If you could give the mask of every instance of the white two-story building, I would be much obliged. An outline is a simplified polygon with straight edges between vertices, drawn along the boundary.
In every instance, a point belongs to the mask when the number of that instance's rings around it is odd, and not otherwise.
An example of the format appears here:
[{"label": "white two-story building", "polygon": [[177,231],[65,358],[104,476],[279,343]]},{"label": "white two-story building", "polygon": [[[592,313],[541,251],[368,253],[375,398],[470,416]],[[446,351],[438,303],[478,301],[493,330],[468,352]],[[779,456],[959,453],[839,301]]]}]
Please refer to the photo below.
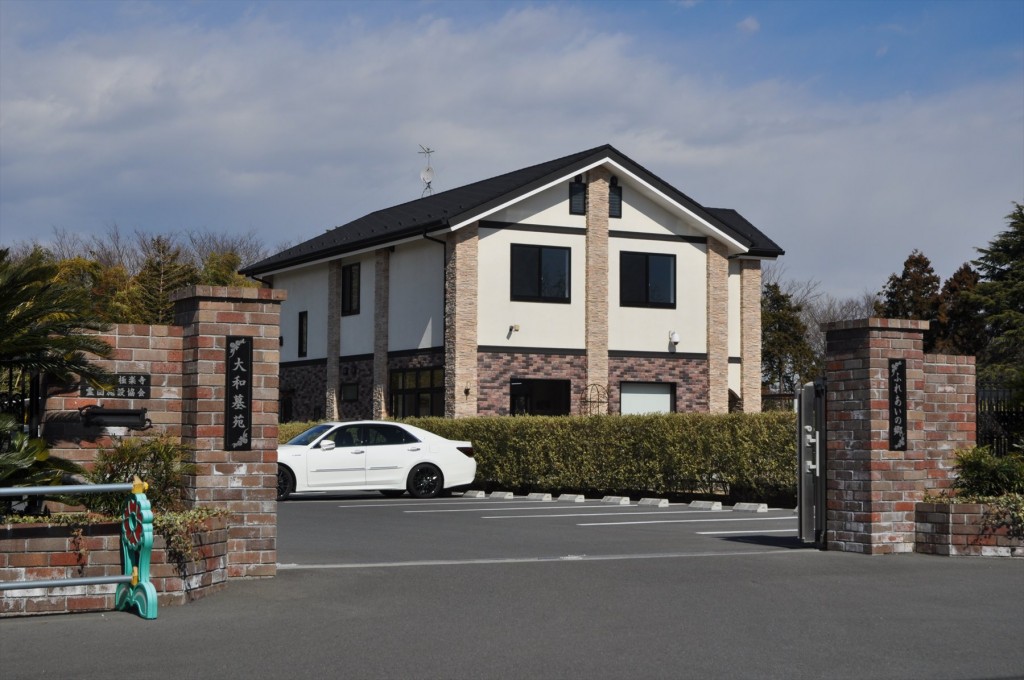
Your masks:
[{"label": "white two-story building", "polygon": [[782,249],[734,210],[704,207],[610,146],[606,145],[374,212],[248,267],[241,272],[288,292],[282,308],[281,371],[282,419],[485,415],[760,410],[760,315],[761,261],[783,255]]}]

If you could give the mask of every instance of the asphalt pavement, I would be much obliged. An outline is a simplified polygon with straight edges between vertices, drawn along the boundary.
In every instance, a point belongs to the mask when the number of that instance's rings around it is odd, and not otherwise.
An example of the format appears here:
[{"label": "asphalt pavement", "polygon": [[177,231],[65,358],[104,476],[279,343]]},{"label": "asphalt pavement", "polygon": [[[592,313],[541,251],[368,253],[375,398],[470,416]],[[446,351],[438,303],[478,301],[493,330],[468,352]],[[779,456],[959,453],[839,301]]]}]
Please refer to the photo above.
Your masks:
[{"label": "asphalt pavement", "polygon": [[745,516],[728,512],[695,514],[677,506],[660,515],[635,507],[531,505],[519,501],[485,504],[443,498],[431,504],[356,497],[285,503],[280,508],[279,575],[271,580],[232,581],[224,591],[184,607],[163,607],[154,622],[115,612],[0,620],[0,676],[5,680],[28,678],[346,678],[919,678],[972,680],[1024,678],[1024,561],[1016,559],[853,555],[802,548],[794,539],[792,510]]}]

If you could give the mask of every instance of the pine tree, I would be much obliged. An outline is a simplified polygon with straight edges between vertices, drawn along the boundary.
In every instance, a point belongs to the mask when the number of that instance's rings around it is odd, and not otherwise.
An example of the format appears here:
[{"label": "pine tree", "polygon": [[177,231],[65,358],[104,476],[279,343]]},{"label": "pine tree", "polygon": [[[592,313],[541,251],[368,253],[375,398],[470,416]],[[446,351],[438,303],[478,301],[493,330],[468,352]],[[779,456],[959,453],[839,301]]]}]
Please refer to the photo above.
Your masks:
[{"label": "pine tree", "polygon": [[980,257],[973,262],[981,277],[974,298],[984,317],[988,338],[987,346],[979,354],[979,375],[985,378],[1010,381],[1024,384],[1024,206],[1015,202],[1013,211],[1007,217],[1009,229],[996,235],[987,248],[979,248]]},{"label": "pine tree", "polygon": [[934,351],[949,354],[977,355],[986,345],[985,323],[974,296],[980,278],[978,274],[969,264],[965,263],[949,278],[943,283],[938,300],[937,320],[933,322],[934,330]]},{"label": "pine tree", "polygon": [[[880,300],[876,305],[876,313],[886,318],[923,320],[934,322],[938,316],[940,278],[934,273],[930,260],[915,248],[905,261],[902,274],[891,274],[886,284],[879,294]],[[933,325],[925,335],[924,342],[926,352],[932,351],[937,333]]]}]

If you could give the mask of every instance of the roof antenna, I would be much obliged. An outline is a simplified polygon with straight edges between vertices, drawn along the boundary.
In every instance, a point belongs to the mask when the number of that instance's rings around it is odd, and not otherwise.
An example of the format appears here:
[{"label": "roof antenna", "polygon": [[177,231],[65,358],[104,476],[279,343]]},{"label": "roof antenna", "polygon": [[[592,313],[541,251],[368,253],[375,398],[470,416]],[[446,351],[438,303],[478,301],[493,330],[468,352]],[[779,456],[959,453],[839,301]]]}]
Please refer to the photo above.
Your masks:
[{"label": "roof antenna", "polygon": [[424,188],[421,194],[421,198],[433,194],[433,190],[431,184],[434,177],[434,172],[430,163],[430,155],[434,150],[419,144],[421,151],[419,153],[426,156],[426,167],[420,172],[420,179],[424,184]]}]

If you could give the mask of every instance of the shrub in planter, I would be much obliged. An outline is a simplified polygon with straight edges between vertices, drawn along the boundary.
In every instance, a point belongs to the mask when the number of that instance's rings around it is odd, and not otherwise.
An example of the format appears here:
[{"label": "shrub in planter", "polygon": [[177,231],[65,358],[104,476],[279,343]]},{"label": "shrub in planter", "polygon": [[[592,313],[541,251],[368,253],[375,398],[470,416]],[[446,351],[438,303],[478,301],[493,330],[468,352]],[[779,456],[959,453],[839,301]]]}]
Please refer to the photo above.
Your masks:
[{"label": "shrub in planter", "polygon": [[[112,449],[103,450],[97,455],[94,467],[86,476],[90,483],[101,484],[124,483],[136,476],[148,483],[147,496],[154,511],[176,511],[184,509],[184,476],[194,473],[194,466],[189,461],[192,452],[186,447],[168,436],[152,438],[131,438],[122,440]],[[112,516],[120,515],[124,501],[124,494],[94,494],[81,496],[78,501],[91,511]]]},{"label": "shrub in planter", "polygon": [[958,495],[971,496],[1001,496],[1009,494],[1024,494],[1024,454],[1012,453],[1002,456],[995,456],[989,447],[981,446],[957,451],[954,469],[958,475],[952,486]]}]

